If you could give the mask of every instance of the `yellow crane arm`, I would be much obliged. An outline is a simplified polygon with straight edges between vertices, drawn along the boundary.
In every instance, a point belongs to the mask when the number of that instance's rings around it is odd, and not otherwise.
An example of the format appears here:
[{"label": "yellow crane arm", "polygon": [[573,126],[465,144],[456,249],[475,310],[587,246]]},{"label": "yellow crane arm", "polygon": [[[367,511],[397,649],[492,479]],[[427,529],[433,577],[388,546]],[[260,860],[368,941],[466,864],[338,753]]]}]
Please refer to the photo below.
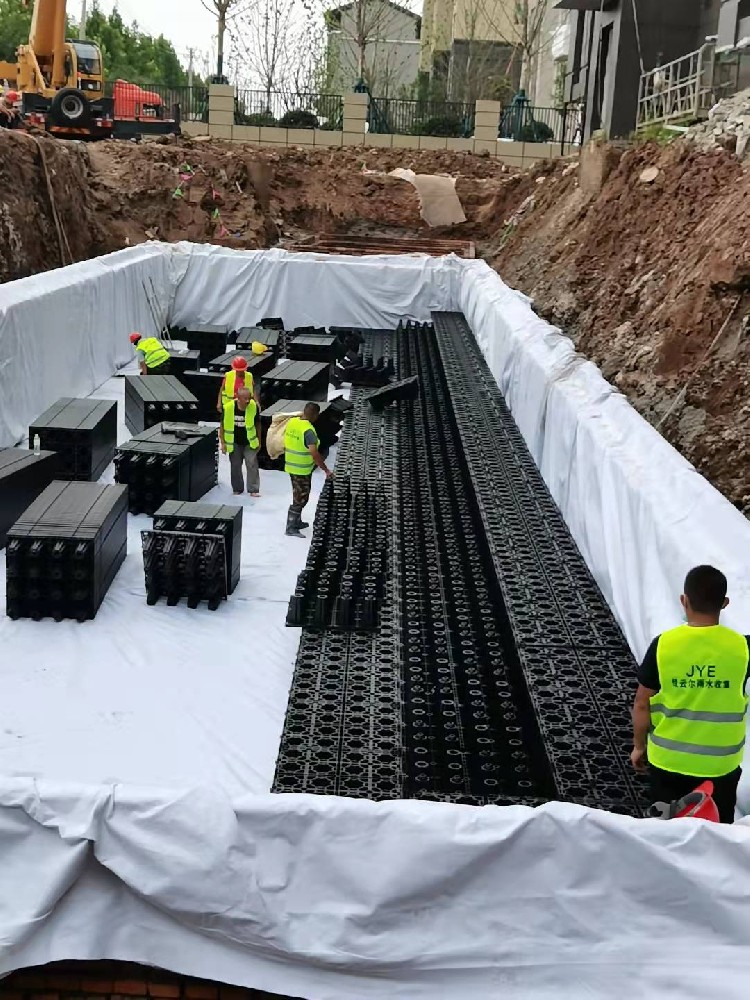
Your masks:
[{"label": "yellow crane arm", "polygon": [[66,53],[65,37],[66,29],[66,0],[34,0],[32,19],[29,40],[29,48],[39,67],[45,75],[47,87],[57,89],[65,86],[67,78],[65,63]]}]

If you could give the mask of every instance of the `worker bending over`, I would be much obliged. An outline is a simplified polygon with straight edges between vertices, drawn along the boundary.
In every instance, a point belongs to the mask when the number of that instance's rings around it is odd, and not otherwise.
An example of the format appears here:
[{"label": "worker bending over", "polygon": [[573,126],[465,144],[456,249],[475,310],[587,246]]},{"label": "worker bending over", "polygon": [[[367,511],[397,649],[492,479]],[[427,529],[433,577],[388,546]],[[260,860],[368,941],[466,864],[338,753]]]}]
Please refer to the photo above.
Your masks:
[{"label": "worker bending over", "polygon": [[167,375],[171,373],[171,360],[169,352],[157,337],[143,337],[136,332],[131,334],[130,340],[135,349],[140,368],[140,375],[152,374]]},{"label": "worker bending over", "polygon": [[732,823],[744,749],[747,700],[745,689],[750,663],[750,638],[719,624],[720,613],[727,605],[727,579],[718,569],[704,565],[693,568],[686,577],[681,600],[687,623],[663,633],[653,640],[638,671],[638,687],[633,708],[634,747],[630,760],[637,771],[644,771],[649,763],[653,801],[673,802],[709,778],[714,784],[714,798],[722,823]]},{"label": "worker bending over", "polygon": [[286,426],[284,439],[285,451],[285,471],[290,475],[292,486],[292,504],[289,508],[287,517],[286,534],[300,536],[300,530],[310,526],[301,520],[302,512],[310,498],[312,473],[317,465],[329,479],[333,474],[318,451],[320,442],[313,426],[320,413],[320,405],[310,401],[305,407],[301,417],[291,417]]},{"label": "worker bending over", "polygon": [[226,402],[236,398],[240,387],[246,388],[260,407],[259,388],[255,386],[252,373],[248,369],[247,360],[241,356],[237,356],[232,361],[231,370],[223,377],[217,401],[217,411],[222,414]]},{"label": "worker bending over", "polygon": [[0,127],[12,129],[20,127],[22,123],[22,119],[16,107],[16,103],[19,99],[19,95],[15,92],[9,91],[5,93],[0,101]]},{"label": "worker bending over", "polygon": [[225,402],[222,422],[220,426],[220,439],[222,453],[229,455],[231,482],[234,495],[243,494],[243,462],[246,470],[247,492],[253,497],[259,497],[260,482],[258,460],[260,441],[260,422],[258,406],[247,388],[240,387],[236,398],[229,399]]}]

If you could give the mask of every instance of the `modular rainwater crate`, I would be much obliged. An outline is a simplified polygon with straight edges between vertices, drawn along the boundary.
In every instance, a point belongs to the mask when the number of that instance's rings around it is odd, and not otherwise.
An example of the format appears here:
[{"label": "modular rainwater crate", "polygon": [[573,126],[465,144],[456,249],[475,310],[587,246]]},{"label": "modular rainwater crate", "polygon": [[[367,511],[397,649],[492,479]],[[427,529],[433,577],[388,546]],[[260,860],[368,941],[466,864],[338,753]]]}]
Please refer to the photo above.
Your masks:
[{"label": "modular rainwater crate", "polygon": [[28,507],[54,479],[59,479],[60,459],[56,452],[44,451],[37,455],[30,451],[13,448],[2,448],[0,452],[0,550],[5,546],[8,530]]},{"label": "modular rainwater crate", "polygon": [[227,353],[211,360],[208,365],[208,371],[224,374],[231,370],[233,360],[237,357],[242,357],[247,361],[248,370],[256,381],[275,367],[277,361],[271,351],[264,355],[256,355],[250,350],[239,350]]},{"label": "modular rainwater crate", "polygon": [[154,516],[153,527],[157,532],[190,533],[196,535],[217,535],[224,539],[227,571],[226,590],[229,595],[235,590],[240,578],[242,518],[244,508],[237,506],[175,501],[169,501],[161,505]]},{"label": "modular rainwater crate", "polygon": [[200,427],[196,425],[166,423],[149,429],[118,448],[115,457],[115,480],[128,487],[128,504],[131,512],[152,514],[167,500],[198,500],[218,482],[218,431],[214,428]]},{"label": "modular rainwater crate", "polygon": [[127,546],[127,490],[120,486],[105,486],[93,483],[55,481],[51,483],[27,509],[9,530],[6,557],[7,576],[6,607],[9,618],[31,618],[36,620],[51,617],[58,621],[69,618],[82,622],[94,618],[114,577],[125,558]]},{"label": "modular rainwater crate", "polygon": [[327,397],[330,368],[330,364],[301,361],[285,361],[266,375],[263,381],[261,398],[264,407],[268,406],[280,399],[305,399],[305,401],[326,401]]},{"label": "modular rainwater crate", "polygon": [[137,434],[165,421],[197,422],[199,418],[198,400],[175,375],[125,376],[125,422],[131,433]]},{"label": "modular rainwater crate", "polygon": [[[335,400],[320,403],[321,410],[315,426],[320,442],[320,450],[324,455],[337,442],[344,416],[355,404],[338,396]],[[301,414],[308,400],[279,399],[261,412],[261,447],[259,457],[261,468],[283,470],[284,464],[284,455],[274,460],[269,458],[266,447],[266,439],[273,417],[280,414]]]},{"label": "modular rainwater crate", "polygon": [[228,341],[228,331],[225,326],[211,325],[192,326],[184,332],[183,336],[186,341],[190,350],[196,350],[200,353],[201,367],[205,367],[211,359],[220,355],[225,352]]},{"label": "modular rainwater crate", "polygon": [[183,350],[169,349],[170,361],[170,374],[177,376],[185,371],[191,371],[198,370],[200,363],[200,353],[195,350]]},{"label": "modular rainwater crate", "polygon": [[287,343],[286,354],[289,359],[323,362],[330,364],[335,362],[339,358],[344,356],[346,352],[346,347],[335,335],[331,335],[323,330],[310,333],[295,333],[287,336]]},{"label": "modular rainwater crate", "polygon": [[115,400],[61,398],[34,421],[29,430],[29,441],[32,448],[38,436],[41,449],[58,452],[60,460],[60,470],[57,478],[61,480],[96,481],[112,461],[117,439],[117,404]]},{"label": "modular rainwater crate", "polygon": [[259,327],[243,327],[236,331],[234,342],[235,347],[239,350],[245,349],[250,350],[253,342],[260,343],[268,347],[270,352],[277,357],[282,353],[285,336],[283,330],[271,329],[266,329]]},{"label": "modular rainwater crate", "polygon": [[206,601],[210,610],[216,610],[227,596],[226,587],[226,556],[224,539],[218,535],[170,532],[166,531],[141,531],[147,603],[154,606],[162,596],[167,599],[167,605],[174,606],[184,597],[189,607],[194,610],[201,601]]},{"label": "modular rainwater crate", "polygon": [[223,372],[203,371],[185,371],[177,376],[182,384],[195,398],[197,402],[197,419],[201,421],[218,423],[220,419],[217,404],[224,376]]}]

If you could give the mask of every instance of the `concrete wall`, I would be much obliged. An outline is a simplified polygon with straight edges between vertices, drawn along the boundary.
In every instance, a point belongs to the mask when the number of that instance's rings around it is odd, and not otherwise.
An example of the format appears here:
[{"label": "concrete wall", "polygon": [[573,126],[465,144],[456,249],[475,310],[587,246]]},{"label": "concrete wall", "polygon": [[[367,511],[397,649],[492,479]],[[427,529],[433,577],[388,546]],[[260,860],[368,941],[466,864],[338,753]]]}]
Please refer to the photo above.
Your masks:
[{"label": "concrete wall", "polygon": [[369,134],[365,129],[368,113],[368,98],[366,94],[348,93],[344,97],[343,131],[335,131],[241,126],[227,120],[228,110],[234,106],[234,92],[231,86],[211,85],[209,89],[209,124],[191,122],[182,124],[183,132],[193,136],[203,135],[260,146],[325,148],[349,146],[411,150],[445,150],[489,155],[511,166],[525,168],[545,159],[551,159],[560,155],[560,144],[497,141],[501,104],[490,101],[476,101],[475,137],[469,139],[391,134]]}]

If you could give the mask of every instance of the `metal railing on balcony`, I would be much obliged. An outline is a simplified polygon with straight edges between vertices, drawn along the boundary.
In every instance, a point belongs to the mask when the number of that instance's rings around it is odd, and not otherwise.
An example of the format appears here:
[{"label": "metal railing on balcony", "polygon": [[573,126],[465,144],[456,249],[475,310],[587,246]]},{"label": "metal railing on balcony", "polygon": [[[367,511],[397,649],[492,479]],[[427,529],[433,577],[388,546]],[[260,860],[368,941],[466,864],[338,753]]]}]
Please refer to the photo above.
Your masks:
[{"label": "metal railing on balcony", "polygon": [[705,117],[714,103],[714,45],[708,44],[678,59],[643,74],[640,81],[637,122],[638,129],[649,125],[668,124],[687,124]]},{"label": "metal railing on balcony", "polygon": [[385,98],[371,98],[369,114],[369,132],[409,135],[427,135],[459,138],[474,135],[475,103],[457,102],[402,100]]},{"label": "metal railing on balcony", "polygon": [[338,95],[304,92],[251,90],[239,90],[236,95],[235,110],[235,125],[265,126],[300,129],[341,129],[343,124],[343,98]]}]

